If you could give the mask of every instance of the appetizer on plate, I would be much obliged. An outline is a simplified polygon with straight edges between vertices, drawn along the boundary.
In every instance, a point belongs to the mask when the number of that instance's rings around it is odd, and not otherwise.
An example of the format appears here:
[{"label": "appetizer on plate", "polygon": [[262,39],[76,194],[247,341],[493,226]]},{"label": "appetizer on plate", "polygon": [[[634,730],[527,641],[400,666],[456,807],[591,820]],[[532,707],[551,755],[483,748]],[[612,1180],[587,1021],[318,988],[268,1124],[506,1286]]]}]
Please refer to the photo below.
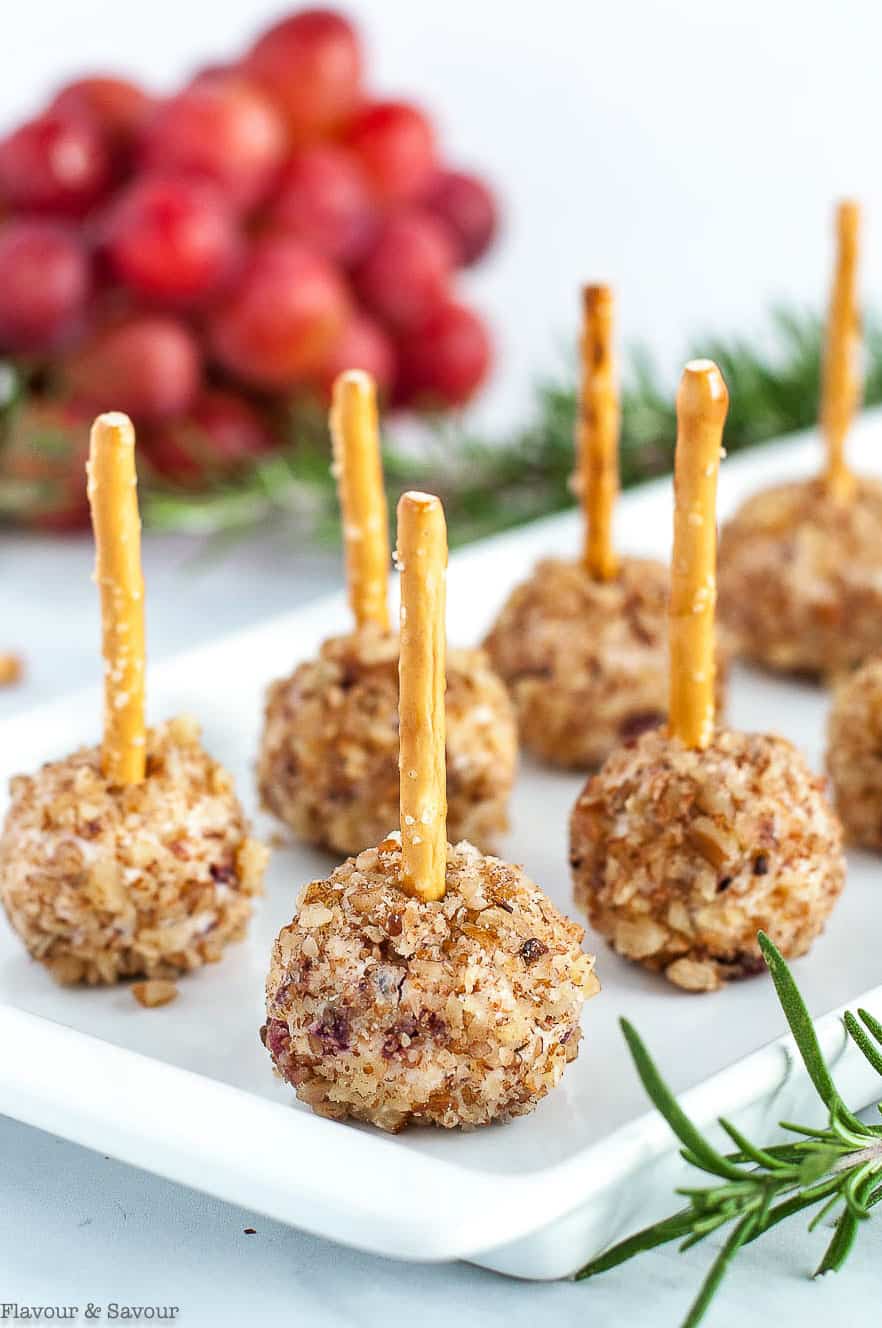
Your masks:
[{"label": "appetizer on plate", "polygon": [[720,612],[741,654],[768,668],[825,677],[849,670],[882,649],[882,482],[854,474],[847,465],[844,446],[860,397],[860,321],[857,291],[859,207],[847,200],[839,205],[836,218],[837,255],[826,334],[820,423],[827,450],[826,472],[814,479],[775,486],[750,497],[723,529],[720,552]]},{"label": "appetizer on plate", "polygon": [[92,429],[88,487],[96,544],[96,578],[101,594],[105,688],[104,732],[101,747],[88,747],[11,781],[11,801],[0,841],[0,898],[12,925],[29,951],[60,983],[111,983],[126,977],[167,978],[219,959],[226,944],[243,937],[265,868],[266,850],[252,839],[229,774],[202,748],[197,722],[184,716],[145,730],[144,705],[144,609],[133,429],[126,415],[100,415]]},{"label": "appetizer on plate", "polygon": [[607,285],[589,285],[583,291],[582,376],[575,485],[584,513],[584,548],[580,560],[543,559],[529,578],[511,592],[484,644],[495,668],[508,686],[516,706],[521,739],[526,748],[550,764],[579,769],[596,768],[619,742],[663,723],[668,709],[667,612],[669,576],[667,567],[655,560],[618,556],[611,533],[618,486],[618,441],[620,417],[613,331],[614,295]]},{"label": "appetizer on plate", "polygon": [[[263,805],[303,839],[339,853],[352,853],[381,840],[395,823],[398,810],[398,633],[389,628],[388,581],[391,566],[374,383],[367,373],[352,371],[341,374],[334,386],[331,427],[343,522],[348,592],[355,622],[353,632],[325,641],[317,658],[300,664],[291,675],[274,683],[268,692],[258,766],[258,779]],[[508,826],[507,807],[518,761],[515,716],[506,690],[481,650],[451,650],[448,661],[447,722],[447,777],[451,839],[465,838],[488,849]]]},{"label": "appetizer on plate", "polygon": [[398,547],[402,589],[400,671],[400,830],[344,862],[325,880],[314,881],[302,892],[296,916],[275,941],[267,984],[267,1021],[261,1033],[278,1073],[294,1087],[299,1098],[325,1117],[359,1119],[393,1132],[413,1123],[450,1127],[479,1125],[527,1113],[557,1082],[579,1048],[581,1006],[597,989],[592,958],[581,951],[582,928],[559,912],[520,868],[484,854],[467,842],[448,844],[445,787],[445,598],[446,532],[441,502],[428,494],[408,493],[398,503]]},{"label": "appetizer on plate", "polygon": [[571,858],[577,903],[618,953],[666,976],[672,983],[692,991],[712,991],[735,979],[764,970],[756,932],[763,928],[787,958],[804,954],[819,933],[845,883],[841,825],[799,751],[783,737],[715,728],[713,690],[716,535],[715,502],[723,426],[729,397],[715,364],[699,360],[687,364],[678,395],[674,536],[670,614],[671,687],[668,729],[649,732],[617,749],[585,787],[571,815]]},{"label": "appetizer on plate", "polygon": [[877,656],[840,681],[835,691],[828,726],[827,766],[831,779],[835,804],[848,838],[857,845],[875,850],[882,850],[882,658]]}]

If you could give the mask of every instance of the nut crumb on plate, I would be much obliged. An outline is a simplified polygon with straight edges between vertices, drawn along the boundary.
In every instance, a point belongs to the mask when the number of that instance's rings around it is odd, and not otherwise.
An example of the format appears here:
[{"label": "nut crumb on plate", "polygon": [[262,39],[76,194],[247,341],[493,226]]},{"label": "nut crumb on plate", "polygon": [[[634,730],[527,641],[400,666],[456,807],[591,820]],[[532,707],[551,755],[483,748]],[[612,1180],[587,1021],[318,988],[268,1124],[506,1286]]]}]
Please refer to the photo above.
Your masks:
[{"label": "nut crumb on plate", "polygon": [[152,979],[132,984],[131,992],[136,1000],[143,1008],[155,1008],[163,1006],[176,999],[178,995],[178,987],[174,981],[159,979]]},{"label": "nut crumb on plate", "polygon": [[0,657],[0,686],[11,686],[20,682],[24,672],[24,664],[21,656],[11,652],[1,652]]}]

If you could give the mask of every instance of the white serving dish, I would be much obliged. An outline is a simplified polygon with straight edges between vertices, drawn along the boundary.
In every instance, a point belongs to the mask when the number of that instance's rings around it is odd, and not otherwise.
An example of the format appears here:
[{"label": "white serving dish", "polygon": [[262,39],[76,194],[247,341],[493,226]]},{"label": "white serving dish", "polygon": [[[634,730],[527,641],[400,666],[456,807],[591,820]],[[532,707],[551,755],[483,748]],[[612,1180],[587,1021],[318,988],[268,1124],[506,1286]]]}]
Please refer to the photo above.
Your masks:
[{"label": "white serving dish", "polygon": [[[767,1141],[779,1118],[815,1116],[817,1102],[794,1058],[770,981],[758,977],[711,996],[690,996],[616,958],[601,942],[596,944],[603,993],[585,1008],[583,1049],[558,1090],[527,1119],[470,1133],[416,1131],[393,1137],[316,1118],[274,1076],[257,1036],[271,938],[290,919],[300,885],[330,870],[331,858],[294,845],[275,852],[263,900],[248,938],[218,965],[182,982],[178,1001],[163,1009],[143,1011],[125,986],[109,990],[59,990],[0,921],[0,1110],[20,1120],[326,1237],[387,1256],[417,1260],[466,1259],[525,1278],[552,1278],[570,1273],[602,1246],[671,1207],[683,1170],[668,1128],[648,1107],[616,1023],[622,1014],[633,1020],[692,1116],[704,1126],[723,1113]],[[322,638],[348,625],[342,594],[176,659],[150,671],[148,708],[155,719],[188,710],[202,718],[208,747],[233,770],[247,806],[254,808],[253,766],[262,694],[268,681],[315,651]],[[820,1036],[854,1108],[867,1105],[876,1078],[845,1040],[837,1008],[858,1000],[882,1018],[882,915],[878,861],[853,854],[847,889],[824,936],[795,970],[812,1012],[821,1016]],[[448,632],[455,643],[476,641],[509,587],[545,552],[574,553],[578,540],[576,519],[568,514],[474,546],[451,559]],[[582,780],[523,763],[505,855],[522,863],[561,907],[571,906],[565,823]],[[729,719],[736,726],[779,730],[800,743],[815,766],[821,764],[827,696],[817,690],[738,670],[733,682]],[[0,786],[11,775],[97,738],[101,703],[97,689],[34,710],[0,726]],[[725,463],[720,486],[721,515],[761,483],[813,470],[820,456],[816,439],[804,437]],[[671,519],[670,480],[624,496],[618,514],[620,548],[667,557]],[[855,463],[882,472],[878,416],[864,418],[853,443]],[[267,836],[273,827],[258,815],[258,829]]]}]

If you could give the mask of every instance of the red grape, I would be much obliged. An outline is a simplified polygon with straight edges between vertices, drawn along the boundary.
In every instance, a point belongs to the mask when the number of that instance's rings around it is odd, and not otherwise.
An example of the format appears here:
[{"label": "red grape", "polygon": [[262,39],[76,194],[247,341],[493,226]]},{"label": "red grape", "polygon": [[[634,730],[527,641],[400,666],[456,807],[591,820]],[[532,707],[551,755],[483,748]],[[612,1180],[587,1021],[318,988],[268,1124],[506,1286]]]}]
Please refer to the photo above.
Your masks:
[{"label": "red grape", "polygon": [[473,264],[486,252],[493,240],[497,227],[497,211],[494,197],[486,185],[476,177],[462,172],[439,169],[432,181],[423,202],[430,212],[441,220],[449,227],[457,249],[460,263],[465,266]]},{"label": "red grape", "polygon": [[358,311],[352,315],[341,335],[331,348],[320,369],[312,381],[323,400],[330,401],[333,384],[338,375],[348,369],[362,369],[371,374],[382,397],[390,396],[395,383],[396,369],[396,352],[392,341],[376,322]]},{"label": "red grape", "polygon": [[0,197],[13,209],[77,216],[83,215],[104,193],[110,184],[111,164],[107,145],[100,130],[88,120],[50,112],[26,123],[0,141]]},{"label": "red grape", "polygon": [[227,80],[233,77],[239,77],[243,74],[241,68],[235,64],[230,62],[224,63],[216,62],[201,67],[191,75],[188,86],[193,87],[208,83]]},{"label": "red grape", "polygon": [[101,411],[120,410],[132,416],[136,424],[148,424],[186,411],[194,399],[200,386],[200,353],[193,335],[183,323],[166,315],[141,314],[128,317],[103,329],[72,355],[66,364],[66,379],[75,394]]},{"label": "red grape", "polygon": [[207,178],[219,185],[232,206],[246,210],[261,200],[272,184],[286,153],[286,135],[280,116],[264,94],[240,75],[206,77],[161,105],[146,134],[145,163],[164,172],[181,173]]},{"label": "red grape", "polygon": [[285,169],[268,219],[272,227],[297,237],[328,257],[348,265],[360,258],[370,241],[374,226],[374,211],[363,174],[355,159],[342,148],[329,144],[311,146],[295,155]]},{"label": "red grape", "polygon": [[272,235],[256,245],[233,292],[213,314],[208,326],[211,345],[218,360],[229,371],[258,386],[284,389],[302,380],[318,367],[343,327],[348,314],[348,292],[333,265],[292,238]]},{"label": "red grape", "polygon": [[0,350],[7,352],[43,352],[53,349],[78,329],[91,288],[89,259],[82,242],[71,230],[56,222],[36,220],[12,220],[0,229]]},{"label": "red grape", "polygon": [[487,376],[492,358],[492,346],[486,326],[475,312],[461,304],[449,302],[436,310],[400,344],[400,400],[404,403],[436,407],[461,406],[469,400]]},{"label": "red grape", "polygon": [[94,75],[66,84],[55,96],[50,109],[65,116],[84,117],[94,122],[106,135],[109,142],[117,149],[131,146],[144,127],[154,107],[154,99],[135,84],[127,80],[107,75]]},{"label": "red grape", "polygon": [[132,291],[154,302],[182,306],[194,304],[213,294],[234,269],[239,253],[239,235],[233,218],[215,187],[204,181],[182,178],[148,176],[132,182],[115,203],[106,222],[105,247],[113,273]]},{"label": "red grape", "polygon": [[89,445],[89,433],[94,411],[74,400],[59,401],[32,397],[24,400],[13,411],[6,428],[3,447],[0,451],[0,477],[14,489],[21,489],[20,518],[37,527],[57,531],[71,530],[87,526],[89,521],[85,468]]},{"label": "red grape", "polygon": [[453,246],[446,228],[432,216],[414,210],[391,217],[385,224],[377,241],[356,273],[356,288],[365,305],[378,317],[394,328],[405,329],[421,321],[446,299],[454,262]]},{"label": "red grape", "polygon": [[298,143],[313,141],[339,129],[353,113],[361,97],[361,54],[355,29],[343,16],[331,10],[313,9],[294,13],[273,26],[259,38],[245,62],[248,72],[264,87],[287,117],[293,140]]},{"label": "red grape", "polygon": [[436,157],[434,132],[428,119],[419,109],[407,103],[387,101],[370,103],[357,113],[348,130],[347,141],[361,163],[379,199],[388,204],[412,201],[424,192],[433,174]]},{"label": "red grape", "polygon": [[232,392],[208,389],[202,392],[186,415],[169,421],[147,434],[144,441],[145,451],[157,471],[168,480],[189,487],[201,487],[209,480],[225,477],[274,447],[275,439],[265,420],[250,403]]}]

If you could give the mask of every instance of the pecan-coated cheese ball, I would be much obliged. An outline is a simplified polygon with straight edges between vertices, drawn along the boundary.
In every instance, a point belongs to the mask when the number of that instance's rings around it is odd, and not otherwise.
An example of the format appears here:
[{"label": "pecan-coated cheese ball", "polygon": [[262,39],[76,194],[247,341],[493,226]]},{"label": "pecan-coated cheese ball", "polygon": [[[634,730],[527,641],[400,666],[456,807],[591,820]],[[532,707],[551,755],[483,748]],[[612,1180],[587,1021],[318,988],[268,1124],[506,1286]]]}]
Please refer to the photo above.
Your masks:
[{"label": "pecan-coated cheese ball", "polygon": [[834,500],[821,479],[779,486],[754,495],[723,528],[720,547],[719,602],[720,617],[732,632],[738,652],[769,668],[815,675],[830,675],[849,670],[882,649],[882,483],[868,477],[858,477],[851,501]]},{"label": "pecan-coated cheese ball", "polygon": [[[258,781],[263,805],[305,840],[347,855],[382,840],[399,821],[398,635],[369,624],[323,644],[318,658],[299,665],[290,676],[273,684],[269,690],[258,764]],[[450,839],[467,839],[489,849],[508,825],[507,806],[516,771],[518,733],[508,693],[481,651],[449,649],[447,656],[447,792]]]},{"label": "pecan-coated cheese ball", "polygon": [[869,661],[841,682],[835,691],[829,719],[827,765],[831,779],[835,804],[847,835],[855,844],[882,851],[882,655]]},{"label": "pecan-coated cheese ball", "polygon": [[581,951],[582,927],[562,915],[521,869],[484,855],[467,843],[448,848],[446,894],[436,902],[424,902],[402,892],[400,836],[394,836],[338,866],[329,879],[307,885],[294,920],[276,938],[267,985],[267,1023],[261,1033],[278,1072],[317,1113],[337,1119],[351,1117],[394,1132],[411,1123],[470,1127],[528,1113],[560,1079],[566,1064],[577,1056],[582,1005],[598,988],[591,957]]},{"label": "pecan-coated cheese ball", "polygon": [[[616,745],[664,722],[668,708],[669,672],[667,637],[670,582],[668,568],[651,559],[623,558],[617,577],[607,582],[593,579],[581,562],[547,559],[540,562],[530,577],[512,591],[484,644],[494,667],[508,686],[516,708],[522,744],[549,764],[578,769],[595,769]],[[718,664],[718,703],[722,703],[725,663],[721,652]]]},{"label": "pecan-coated cheese ball", "polygon": [[677,986],[696,991],[712,991],[728,981],[763,970],[756,932],[766,930],[787,958],[804,954],[821,930],[845,882],[841,827],[816,778],[791,743],[777,736],[718,731],[705,750],[693,750],[662,732],[651,732],[616,751],[586,786],[571,815],[571,856],[577,903],[618,953],[662,973]]},{"label": "pecan-coated cheese ball", "polygon": [[11,923],[32,956],[42,962],[60,983],[111,983],[125,977],[170,977],[219,959],[225,946],[244,935],[266,863],[266,849],[249,837],[247,824],[228,773],[203,750],[195,721],[179,717],[147,733],[146,781],[128,786],[110,785],[102,773],[100,749],[85,748],[64,759],[46,764],[34,776],[20,775],[11,780],[11,801],[0,842],[0,898]]}]

